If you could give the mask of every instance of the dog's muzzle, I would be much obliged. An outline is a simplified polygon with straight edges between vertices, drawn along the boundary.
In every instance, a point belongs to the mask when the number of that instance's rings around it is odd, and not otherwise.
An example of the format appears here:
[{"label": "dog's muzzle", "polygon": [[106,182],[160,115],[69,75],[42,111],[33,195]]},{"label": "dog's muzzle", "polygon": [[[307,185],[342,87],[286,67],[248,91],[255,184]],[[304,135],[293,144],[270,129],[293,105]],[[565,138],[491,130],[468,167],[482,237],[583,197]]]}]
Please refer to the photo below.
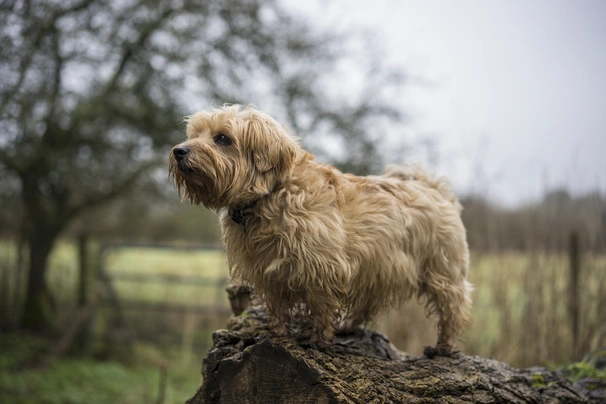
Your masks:
[{"label": "dog's muzzle", "polygon": [[185,146],[176,146],[172,151],[174,157],[178,167],[180,171],[187,174],[193,172],[192,168],[186,164],[185,158],[191,150]]},{"label": "dog's muzzle", "polygon": [[184,158],[189,152],[191,150],[185,146],[178,146],[173,149],[173,154],[177,162],[181,162]]}]

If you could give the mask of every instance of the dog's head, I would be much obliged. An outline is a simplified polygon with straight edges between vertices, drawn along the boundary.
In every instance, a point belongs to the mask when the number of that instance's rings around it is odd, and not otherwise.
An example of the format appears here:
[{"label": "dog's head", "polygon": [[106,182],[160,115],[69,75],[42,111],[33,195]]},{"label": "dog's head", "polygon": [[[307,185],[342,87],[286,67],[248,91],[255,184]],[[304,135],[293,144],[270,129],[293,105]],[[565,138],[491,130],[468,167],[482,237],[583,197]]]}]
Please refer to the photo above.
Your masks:
[{"label": "dog's head", "polygon": [[301,149],[294,138],[272,118],[252,108],[235,105],[207,111],[201,111],[187,118],[187,140],[172,149],[169,156],[170,173],[182,198],[212,209],[242,205],[252,202],[272,192],[276,185],[290,172]]}]

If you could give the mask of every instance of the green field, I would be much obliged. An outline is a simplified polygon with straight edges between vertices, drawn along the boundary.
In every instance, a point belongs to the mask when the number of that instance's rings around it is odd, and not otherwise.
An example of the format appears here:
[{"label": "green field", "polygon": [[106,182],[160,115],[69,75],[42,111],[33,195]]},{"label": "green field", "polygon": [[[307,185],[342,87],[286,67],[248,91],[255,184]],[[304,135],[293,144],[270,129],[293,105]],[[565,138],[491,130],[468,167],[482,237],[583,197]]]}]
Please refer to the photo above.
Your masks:
[{"label": "green field", "polygon": [[[91,265],[96,267],[99,261],[110,278],[120,298],[135,301],[216,306],[227,307],[227,297],[222,287],[216,287],[217,282],[226,283],[229,276],[224,252],[220,250],[173,249],[145,247],[110,248],[103,254],[99,254],[99,246],[92,244]],[[47,275],[47,282],[52,293],[62,310],[63,314],[59,322],[66,320],[70,310],[75,307],[78,283],[78,258],[76,245],[62,241],[53,251],[49,259],[49,269]],[[16,247],[8,243],[0,243],[0,271],[7,271],[14,268],[16,260]],[[22,297],[24,290],[24,282],[15,288],[15,271],[11,270],[8,276],[10,285],[6,292],[10,295],[17,294]],[[148,282],[138,282],[121,279],[120,274],[137,275],[150,278]],[[183,283],[158,283],[158,277],[169,275],[177,280],[182,277]],[[200,285],[207,279],[209,285]],[[6,280],[0,286],[5,288]],[[192,278],[195,282],[187,283]]]},{"label": "green field", "polygon": [[[117,277],[121,273],[144,275],[172,275],[185,279],[193,279],[203,283],[205,278],[211,283],[221,281],[226,281],[229,276],[224,252],[220,250],[198,251],[186,251],[146,248],[127,248],[110,251],[106,256],[105,266],[109,275]],[[186,304],[226,306],[227,301],[223,288],[218,288],[214,285],[203,285],[192,283],[169,283],[163,284],[159,282],[140,283],[129,281],[116,282],[117,289],[120,296],[128,296],[128,298],[152,302],[157,301]]]},{"label": "green field", "polygon": [[[473,252],[469,277],[474,286],[474,322],[464,333],[461,348],[464,352],[498,359],[516,366],[563,364],[581,359],[574,356],[568,313],[568,258],[563,254],[536,252],[532,254],[514,253],[490,254]],[[138,342],[135,347],[135,358],[128,361],[128,367],[111,355],[112,360],[101,362],[77,359],[60,359],[44,371],[27,368],[14,372],[10,370],[12,360],[5,352],[0,359],[0,402],[80,402],[76,391],[98,397],[85,402],[110,402],[125,403],[149,401],[156,396],[160,364],[168,364],[167,402],[181,402],[193,393],[199,382],[199,370],[211,330],[222,327],[222,323],[175,315],[168,318],[163,329],[153,332],[177,337],[181,345],[167,346]],[[217,281],[229,276],[223,251],[172,250],[149,248],[108,249],[102,262],[122,300],[220,307],[228,307],[227,298],[222,286],[185,283],[139,282],[120,280],[119,274],[124,273],[155,276],[169,275],[189,280],[200,277]],[[606,345],[606,310],[606,257],[586,254],[582,259],[581,284],[581,350],[585,352]],[[434,324],[426,319],[421,306],[412,302],[399,310],[389,313],[373,326],[386,333],[399,348],[419,356],[424,346],[433,343],[435,336]],[[62,242],[52,255],[48,281],[60,304],[63,320],[68,321],[75,308],[77,277],[77,256],[75,246]],[[0,245],[0,269],[7,270],[15,261],[15,248],[5,243]],[[54,397],[54,401],[42,401],[44,395]],[[107,330],[108,325],[97,328],[102,332]],[[20,339],[9,343],[19,346]],[[137,319],[143,318],[145,314],[136,314]],[[193,333],[205,336],[202,340]],[[1,279],[14,279],[13,275]],[[11,344],[2,341],[3,347]]]},{"label": "green field", "polygon": [[0,403],[7,404],[90,404],[127,404],[156,403],[159,395],[160,366],[166,366],[166,385],[163,396],[166,404],[182,404],[194,394],[201,381],[199,374],[199,365],[172,364],[168,361],[143,353],[137,361],[128,364],[115,360],[97,360],[67,357],[56,361],[46,368],[40,368],[31,365],[48,349],[48,341],[29,336],[0,333],[0,345],[2,349],[0,356]]}]

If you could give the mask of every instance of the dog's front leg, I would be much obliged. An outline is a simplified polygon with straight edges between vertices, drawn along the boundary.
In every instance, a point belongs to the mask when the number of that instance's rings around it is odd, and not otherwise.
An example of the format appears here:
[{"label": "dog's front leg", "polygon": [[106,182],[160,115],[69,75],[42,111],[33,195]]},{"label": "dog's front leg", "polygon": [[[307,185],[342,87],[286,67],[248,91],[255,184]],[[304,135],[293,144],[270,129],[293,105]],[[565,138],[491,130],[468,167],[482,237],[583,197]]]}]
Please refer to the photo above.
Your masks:
[{"label": "dog's front leg", "polygon": [[326,290],[312,288],[308,293],[306,300],[306,304],[310,311],[313,322],[312,334],[310,340],[310,345],[321,348],[328,346],[332,343],[337,329],[338,314],[343,311],[342,304],[338,298],[327,293]]},{"label": "dog's front leg", "polygon": [[287,308],[281,308],[275,312],[269,312],[269,329],[272,336],[282,337],[289,336],[290,326],[290,316]]},{"label": "dog's front leg", "polygon": [[290,335],[290,324],[291,320],[290,305],[286,304],[284,300],[272,295],[268,295],[266,298],[266,304],[269,318],[268,323],[270,333],[272,336],[283,337]]}]

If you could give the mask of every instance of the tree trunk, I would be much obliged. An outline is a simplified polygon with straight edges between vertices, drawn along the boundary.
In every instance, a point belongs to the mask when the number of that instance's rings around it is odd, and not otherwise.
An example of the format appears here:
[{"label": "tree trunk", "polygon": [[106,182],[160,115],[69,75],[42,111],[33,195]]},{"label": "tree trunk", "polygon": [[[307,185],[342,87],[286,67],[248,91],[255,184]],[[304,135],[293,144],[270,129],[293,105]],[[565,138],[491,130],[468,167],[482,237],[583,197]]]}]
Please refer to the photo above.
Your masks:
[{"label": "tree trunk", "polygon": [[516,369],[495,360],[455,353],[454,357],[412,357],[397,350],[385,336],[370,330],[359,330],[355,335],[339,336],[329,348],[322,350],[313,349],[292,338],[267,337],[267,317],[261,305],[255,305],[240,315],[231,319],[227,330],[218,330],[213,335],[214,344],[204,360],[202,372],[204,383],[188,404],[235,403],[452,403],[598,403],[606,397],[606,392],[602,390],[587,391],[579,384],[573,384],[561,374],[539,367]]},{"label": "tree trunk", "polygon": [[22,320],[22,328],[28,331],[39,333],[46,333],[52,330],[52,318],[50,298],[45,279],[48,258],[56,237],[51,232],[47,232],[39,228],[32,228],[28,237],[29,251],[29,270],[27,282],[25,305]]}]

